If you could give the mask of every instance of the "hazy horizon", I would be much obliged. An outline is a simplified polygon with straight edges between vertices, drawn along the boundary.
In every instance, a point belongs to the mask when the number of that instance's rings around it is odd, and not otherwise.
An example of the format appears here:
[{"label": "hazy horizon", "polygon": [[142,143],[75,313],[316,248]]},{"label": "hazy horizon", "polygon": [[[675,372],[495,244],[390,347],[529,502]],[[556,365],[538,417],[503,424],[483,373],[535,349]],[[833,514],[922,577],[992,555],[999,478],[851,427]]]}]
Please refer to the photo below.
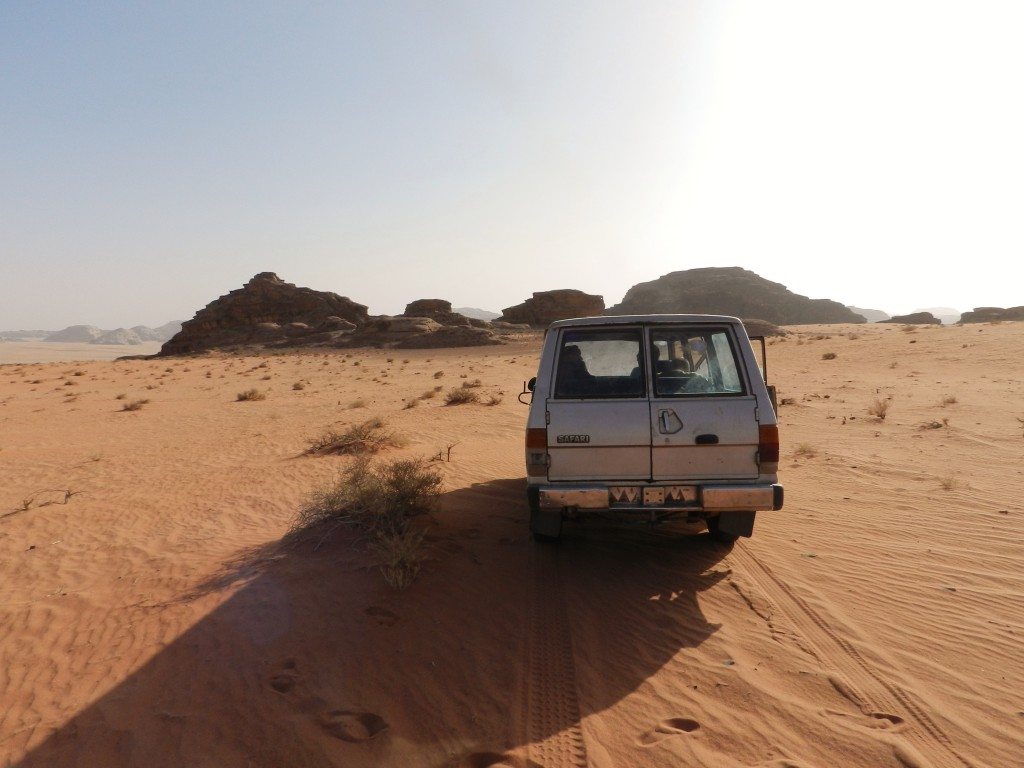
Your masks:
[{"label": "hazy horizon", "polygon": [[799,294],[899,314],[922,308],[1024,305],[1024,232],[1018,221],[1024,202],[1024,106],[1012,94],[1024,91],[1024,8],[1015,4],[869,3],[848,6],[814,3],[524,3],[513,5],[408,2],[317,8],[184,3],[170,7],[29,5],[0,7],[0,173],[0,329],[56,329],[76,323],[112,328],[180,321],[261,271],[273,271],[289,282],[345,295],[379,313],[394,314],[419,297],[499,311],[542,289],[576,288],[617,303],[630,286],[670,272],[705,266],[742,266]]}]

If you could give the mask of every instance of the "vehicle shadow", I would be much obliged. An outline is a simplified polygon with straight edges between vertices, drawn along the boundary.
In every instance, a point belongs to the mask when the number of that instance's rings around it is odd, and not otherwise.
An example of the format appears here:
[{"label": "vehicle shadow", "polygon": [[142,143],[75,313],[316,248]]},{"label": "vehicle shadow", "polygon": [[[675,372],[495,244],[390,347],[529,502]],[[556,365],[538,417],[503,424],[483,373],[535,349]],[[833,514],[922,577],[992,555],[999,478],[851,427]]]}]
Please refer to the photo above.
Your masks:
[{"label": "vehicle shadow", "polygon": [[[713,568],[729,550],[698,536],[606,525],[568,527],[563,544],[555,547],[533,544],[526,533],[525,482],[519,478],[496,480],[449,492],[429,526],[430,556],[419,579],[404,593],[386,587],[365,549],[346,531],[319,543],[311,537],[289,537],[244,554],[180,601],[184,604],[221,597],[218,605],[139,668],[38,743],[15,764],[20,768],[66,766],[451,766],[526,765],[523,745],[577,726],[581,718],[604,710],[634,691],[685,647],[696,647],[718,629],[703,616],[696,596],[727,574]],[[566,642],[577,665],[573,706],[526,716],[538,668],[531,655],[538,641]],[[563,636],[551,637],[548,623],[536,621],[538,606],[560,617]]]}]

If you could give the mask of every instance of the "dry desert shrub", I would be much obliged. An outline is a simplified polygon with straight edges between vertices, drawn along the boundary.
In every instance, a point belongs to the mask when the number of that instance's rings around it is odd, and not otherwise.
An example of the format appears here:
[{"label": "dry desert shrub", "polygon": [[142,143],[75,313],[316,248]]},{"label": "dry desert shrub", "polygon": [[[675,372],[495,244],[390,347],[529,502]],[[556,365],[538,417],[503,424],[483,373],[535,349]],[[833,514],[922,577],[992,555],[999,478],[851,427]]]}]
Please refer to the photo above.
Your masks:
[{"label": "dry desert shrub", "polygon": [[374,418],[342,429],[329,428],[304,451],[308,455],[324,455],[329,454],[344,455],[376,453],[386,448],[400,446],[401,442],[391,431],[387,430],[383,421],[378,418]]},{"label": "dry desert shrub", "polygon": [[240,392],[236,395],[236,401],[240,402],[249,401],[260,401],[266,399],[266,393],[255,388],[251,388],[251,389]]},{"label": "dry desert shrub", "polygon": [[445,395],[445,404],[449,406],[479,402],[479,396],[477,392],[472,389],[462,388],[456,388],[448,391]]},{"label": "dry desert shrub", "polygon": [[885,419],[891,403],[890,401],[877,397],[868,409],[868,414],[875,417],[881,421]]},{"label": "dry desert shrub", "polygon": [[433,378],[438,379],[444,377],[445,374],[444,371],[438,370],[440,371],[436,371],[433,375]]},{"label": "dry desert shrub", "polygon": [[300,391],[305,389],[305,385],[302,381],[297,381],[292,385],[292,389],[296,391]]},{"label": "dry desert shrub", "polygon": [[955,395],[948,395],[942,398],[940,405],[945,406],[955,404],[959,401]]},{"label": "dry desert shrub", "polygon": [[499,395],[494,395],[492,394],[484,401],[484,405],[489,406],[494,406],[498,405],[502,402],[503,398]]},{"label": "dry desert shrub", "polygon": [[325,528],[321,541],[341,526],[349,526],[363,536],[376,556],[378,566],[386,582],[396,589],[403,589],[414,580],[422,565],[424,532],[410,528],[410,518],[431,512],[435,508],[440,495],[442,480],[440,472],[422,459],[397,460],[375,465],[367,458],[361,458],[348,467],[334,484],[315,490],[300,509],[292,532]]},{"label": "dry desert shrub", "polygon": [[807,443],[798,443],[794,450],[794,455],[798,457],[812,458],[817,455],[817,451],[815,447]]},{"label": "dry desert shrub", "polygon": [[822,360],[833,360],[837,358],[837,354],[834,352],[827,352],[822,355]]},{"label": "dry desert shrub", "polygon": [[483,382],[479,379],[476,379],[472,381],[467,381],[463,382],[461,386],[467,389],[478,388],[483,386]]},{"label": "dry desert shrub", "polygon": [[944,478],[940,480],[940,487],[945,491],[951,491],[956,489],[959,484],[957,480],[951,476]]},{"label": "dry desert shrub", "polygon": [[140,410],[145,405],[149,403],[150,399],[137,399],[124,404],[121,410],[131,412]]},{"label": "dry desert shrub", "polygon": [[419,399],[409,399],[402,408],[406,410],[414,408],[419,405]]},{"label": "dry desert shrub", "polygon": [[364,408],[367,406],[367,402],[363,399],[358,399],[353,401],[349,404],[349,408],[352,409]]},{"label": "dry desert shrub", "polygon": [[434,398],[436,395],[436,390],[425,390],[419,397],[420,400],[425,400]]}]

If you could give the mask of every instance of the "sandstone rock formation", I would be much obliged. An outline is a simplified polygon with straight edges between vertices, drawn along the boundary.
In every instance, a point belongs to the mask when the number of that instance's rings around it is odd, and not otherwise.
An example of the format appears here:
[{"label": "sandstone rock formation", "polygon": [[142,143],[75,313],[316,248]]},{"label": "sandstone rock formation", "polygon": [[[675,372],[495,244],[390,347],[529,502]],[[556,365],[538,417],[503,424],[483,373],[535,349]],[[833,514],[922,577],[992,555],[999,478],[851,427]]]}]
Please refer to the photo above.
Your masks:
[{"label": "sandstone rock formation", "polygon": [[916,312],[911,314],[894,316],[887,320],[881,322],[893,324],[933,324],[938,325],[942,322],[929,312]]},{"label": "sandstone rock formation", "polygon": [[536,328],[545,327],[556,320],[601,315],[605,308],[603,297],[598,295],[591,295],[575,289],[562,289],[533,293],[531,298],[521,304],[504,309],[499,322],[514,324],[524,324]]},{"label": "sandstone rock formation", "polygon": [[443,325],[428,317],[383,316],[373,318],[348,337],[338,340],[337,346],[371,346],[404,348],[408,349],[477,346],[503,343],[492,330],[464,325]]},{"label": "sandstone rock formation", "polygon": [[961,315],[960,323],[972,323],[1006,321],[1019,321],[1024,320],[1024,305],[1010,308],[982,307],[975,308],[973,311],[965,312]]},{"label": "sandstone rock formation", "polygon": [[[357,326],[368,321],[367,307],[332,292],[322,292],[285,282],[272,272],[264,272],[256,275],[243,287],[218,298],[199,311],[194,318],[184,323],[180,332],[162,346],[161,355],[181,354],[212,348],[271,341],[278,337],[283,340],[317,329],[326,324],[333,325],[339,319]],[[276,330],[265,324],[276,324],[281,327]],[[305,328],[287,325],[295,323],[304,324]]]},{"label": "sandstone rock formation", "polygon": [[152,341],[165,342],[169,340],[181,330],[182,322],[178,321],[172,321],[163,325],[153,328],[145,326],[135,326],[130,329],[143,341]]},{"label": "sandstone rock formation", "polygon": [[928,307],[915,309],[913,313],[928,312],[934,316],[943,324],[954,324],[959,322],[962,313],[957,309],[949,307]]},{"label": "sandstone rock formation", "polygon": [[608,315],[663,313],[723,314],[743,318],[759,318],[779,325],[825,323],[862,323],[866,320],[838,302],[825,299],[813,299],[793,293],[781,284],[769,281],[750,271],[736,267],[723,268],[700,268],[670,273],[653,281],[637,284],[628,290],[622,302],[606,310]]},{"label": "sandstone rock formation", "polygon": [[403,314],[404,317],[420,317],[429,318],[444,326],[463,326],[486,327],[487,323],[481,320],[468,317],[453,311],[452,307],[450,302],[438,299],[419,299],[407,305]]}]

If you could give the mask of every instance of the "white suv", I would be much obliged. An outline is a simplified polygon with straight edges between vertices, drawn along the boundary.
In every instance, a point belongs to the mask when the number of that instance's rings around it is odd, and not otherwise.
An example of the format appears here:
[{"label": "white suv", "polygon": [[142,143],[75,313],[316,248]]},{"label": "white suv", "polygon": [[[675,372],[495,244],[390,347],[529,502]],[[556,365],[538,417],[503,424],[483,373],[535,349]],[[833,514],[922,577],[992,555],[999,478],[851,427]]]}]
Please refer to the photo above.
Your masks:
[{"label": "white suv", "polygon": [[607,513],[652,522],[676,519],[705,522],[714,539],[729,541],[752,534],[755,512],[782,509],[784,488],[777,482],[779,440],[773,388],[767,387],[742,322],[734,317],[707,315],[639,315],[578,318],[554,322],[546,334],[537,375],[523,391],[532,393],[526,436],[526,459],[531,530],[536,538],[557,539],[564,519]]}]

